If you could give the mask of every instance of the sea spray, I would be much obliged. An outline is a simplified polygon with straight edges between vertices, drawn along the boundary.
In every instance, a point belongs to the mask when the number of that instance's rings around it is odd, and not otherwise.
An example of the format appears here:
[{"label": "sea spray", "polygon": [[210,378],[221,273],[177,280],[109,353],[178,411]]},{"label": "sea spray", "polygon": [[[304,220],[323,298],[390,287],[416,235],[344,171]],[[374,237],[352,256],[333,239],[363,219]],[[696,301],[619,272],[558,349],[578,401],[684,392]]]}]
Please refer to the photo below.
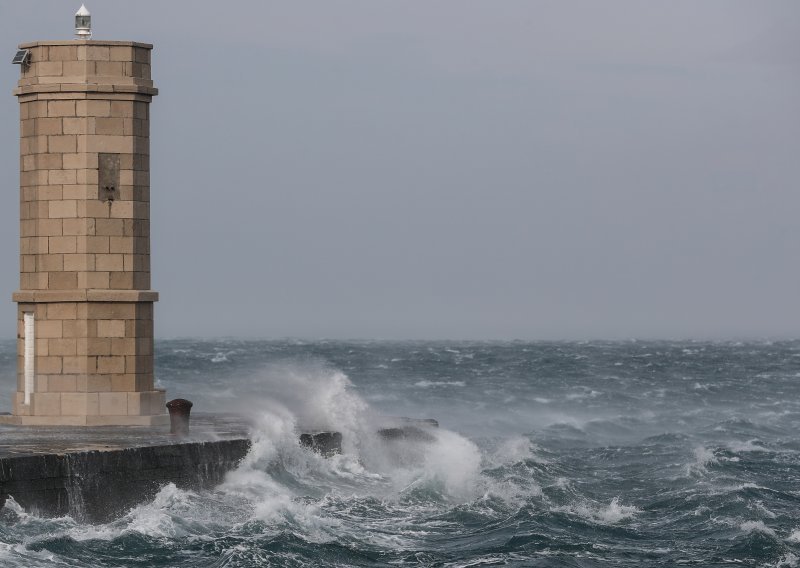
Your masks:
[{"label": "sea spray", "polygon": [[[292,483],[301,486],[311,477],[316,487],[330,485],[332,479],[362,483],[357,490],[387,498],[396,497],[411,487],[430,486],[447,498],[465,500],[477,496],[481,457],[477,445],[458,434],[445,429],[431,429],[432,440],[405,440],[389,443],[377,434],[383,420],[352,388],[352,384],[345,374],[318,364],[272,366],[264,371],[260,380],[251,377],[251,384],[260,384],[269,397],[256,402],[260,410],[254,414],[253,443],[251,451],[239,468],[227,477],[225,488],[255,492],[262,501],[269,495],[269,503],[263,503],[268,510],[287,509],[292,496],[277,489],[285,486],[269,476],[279,472],[293,479]],[[326,460],[298,446],[297,432],[310,426],[314,429],[340,431],[343,436],[343,455]]]},{"label": "sea spray", "polygon": [[694,460],[687,464],[685,469],[687,476],[702,476],[708,474],[708,467],[718,463],[718,459],[715,454],[714,450],[703,446],[699,446],[693,449]]}]

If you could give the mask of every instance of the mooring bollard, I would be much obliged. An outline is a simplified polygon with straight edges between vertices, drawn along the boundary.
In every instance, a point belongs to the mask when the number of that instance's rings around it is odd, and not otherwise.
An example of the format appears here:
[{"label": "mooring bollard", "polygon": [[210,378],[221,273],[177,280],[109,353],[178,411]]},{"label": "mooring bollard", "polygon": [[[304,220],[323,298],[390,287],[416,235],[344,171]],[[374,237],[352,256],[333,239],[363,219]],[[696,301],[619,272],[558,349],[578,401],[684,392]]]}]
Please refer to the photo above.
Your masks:
[{"label": "mooring bollard", "polygon": [[165,404],[169,412],[171,427],[171,434],[179,436],[186,436],[189,432],[189,424],[190,414],[193,403],[185,399],[174,399]]}]

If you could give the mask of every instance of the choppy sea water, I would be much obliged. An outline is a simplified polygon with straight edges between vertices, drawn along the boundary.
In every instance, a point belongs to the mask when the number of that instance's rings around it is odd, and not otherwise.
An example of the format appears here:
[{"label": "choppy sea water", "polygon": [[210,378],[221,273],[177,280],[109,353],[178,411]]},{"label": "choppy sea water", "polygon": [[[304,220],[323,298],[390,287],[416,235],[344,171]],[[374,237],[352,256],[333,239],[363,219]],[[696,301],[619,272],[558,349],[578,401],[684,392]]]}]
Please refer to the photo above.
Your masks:
[{"label": "choppy sea water", "polygon": [[[254,448],[241,466],[213,491],[191,492],[166,485],[155,499],[104,525],[81,524],[70,518],[37,518],[11,502],[0,514],[0,566],[132,566],[574,566],[799,566],[800,554],[800,341],[766,343],[638,342],[549,343],[218,341],[168,340],[157,344],[157,374],[171,396],[193,399],[196,410],[247,412],[257,417]],[[373,432],[384,416],[432,417],[442,423],[434,442],[381,443]],[[297,445],[297,428],[334,428],[344,433],[344,454],[327,460]],[[0,390],[13,390],[14,343],[0,343]]]}]

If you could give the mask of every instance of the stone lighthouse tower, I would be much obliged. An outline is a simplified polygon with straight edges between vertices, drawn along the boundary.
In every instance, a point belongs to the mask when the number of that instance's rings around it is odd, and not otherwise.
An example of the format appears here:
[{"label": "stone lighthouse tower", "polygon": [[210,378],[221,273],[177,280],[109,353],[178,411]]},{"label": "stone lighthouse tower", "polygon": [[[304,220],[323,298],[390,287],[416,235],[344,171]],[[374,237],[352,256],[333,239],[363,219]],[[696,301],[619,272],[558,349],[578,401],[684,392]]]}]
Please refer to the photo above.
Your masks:
[{"label": "stone lighthouse tower", "polygon": [[149,425],[166,423],[165,392],[154,388],[153,361],[153,306],[159,295],[150,289],[150,248],[149,105],[157,92],[151,80],[151,45],[136,42],[91,40],[89,13],[83,8],[76,16],[77,40],[32,42],[20,45],[14,62],[21,65],[21,78],[14,92],[20,104],[20,289],[12,296],[18,307],[18,380],[12,415],[2,421],[26,425]]}]

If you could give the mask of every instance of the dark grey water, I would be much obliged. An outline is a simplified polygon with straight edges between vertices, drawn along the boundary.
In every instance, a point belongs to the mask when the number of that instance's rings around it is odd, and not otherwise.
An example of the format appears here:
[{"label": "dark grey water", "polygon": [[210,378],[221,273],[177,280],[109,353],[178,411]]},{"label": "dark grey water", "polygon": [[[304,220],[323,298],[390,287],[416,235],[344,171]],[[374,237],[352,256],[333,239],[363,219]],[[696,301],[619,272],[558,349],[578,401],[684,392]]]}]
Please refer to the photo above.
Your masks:
[{"label": "dark grey water", "polygon": [[[214,491],[193,493],[166,486],[155,500],[131,510],[124,518],[102,526],[33,517],[12,503],[0,515],[0,565],[5,566],[528,566],[798,566],[800,553],[800,342],[752,343],[647,342],[603,343],[422,343],[169,340],[158,343],[157,375],[171,395],[192,399],[199,411],[236,410],[259,416],[255,446],[244,464]],[[434,443],[380,444],[373,433],[382,415],[434,417],[443,424]],[[345,436],[345,454],[327,461],[297,446],[295,430],[300,427],[341,429]],[[13,383],[13,343],[0,348],[0,388],[10,393]]]}]

